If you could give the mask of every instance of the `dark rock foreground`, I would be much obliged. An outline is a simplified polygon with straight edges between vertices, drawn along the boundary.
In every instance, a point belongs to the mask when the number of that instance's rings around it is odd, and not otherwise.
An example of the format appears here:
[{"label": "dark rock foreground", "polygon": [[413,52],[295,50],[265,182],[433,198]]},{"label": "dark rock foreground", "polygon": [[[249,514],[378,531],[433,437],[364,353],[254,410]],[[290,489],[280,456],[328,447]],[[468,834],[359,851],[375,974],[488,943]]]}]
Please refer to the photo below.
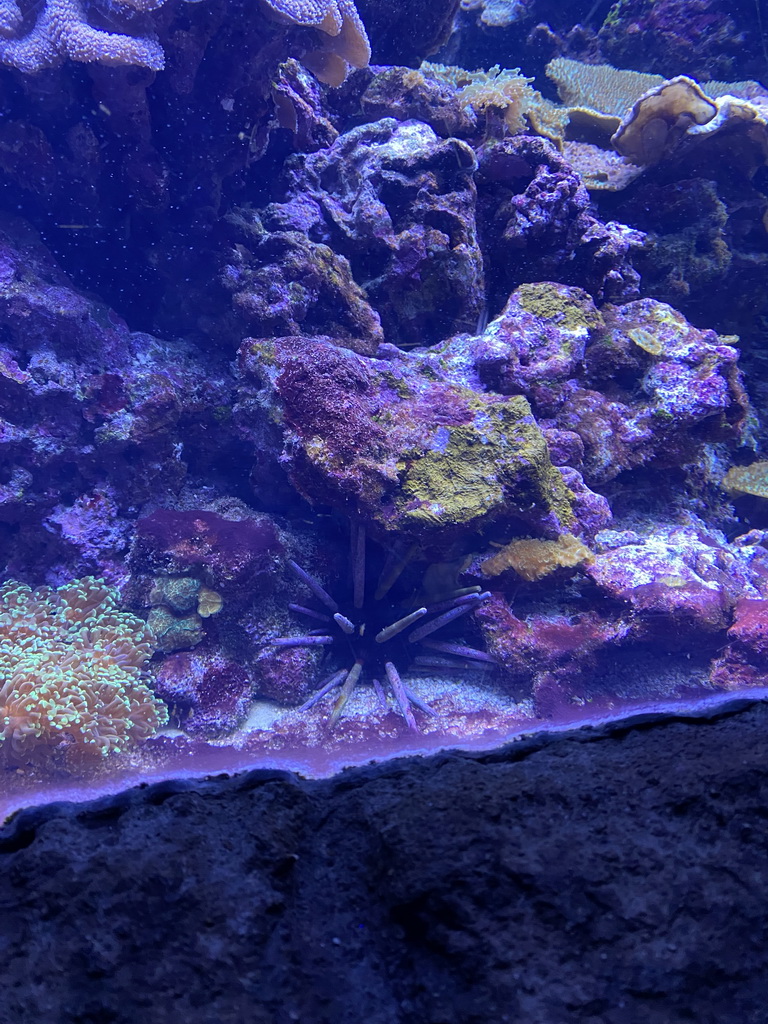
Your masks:
[{"label": "dark rock foreground", "polygon": [[768,1019],[768,709],[756,706],[709,721],[668,721],[604,733],[583,731],[564,738],[527,740],[488,755],[449,754],[351,771],[332,781],[308,782],[276,772],[146,787],[85,805],[55,805],[18,814],[4,829],[0,843],[1,1024],[405,1024],[684,1024],[760,1024]]}]

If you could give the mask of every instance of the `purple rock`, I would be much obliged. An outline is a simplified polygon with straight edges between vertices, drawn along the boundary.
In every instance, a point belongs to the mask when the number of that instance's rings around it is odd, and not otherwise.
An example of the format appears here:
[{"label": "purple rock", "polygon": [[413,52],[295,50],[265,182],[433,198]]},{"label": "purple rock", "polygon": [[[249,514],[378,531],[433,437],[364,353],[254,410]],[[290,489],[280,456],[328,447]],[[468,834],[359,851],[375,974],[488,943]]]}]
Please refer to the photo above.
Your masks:
[{"label": "purple rock", "polygon": [[479,154],[478,189],[478,218],[485,262],[495,269],[490,305],[497,308],[512,288],[521,283],[552,280],[585,288],[596,300],[625,301],[639,295],[639,275],[633,265],[633,256],[643,247],[645,235],[617,222],[605,224],[594,216],[589,194],[578,175],[550,142],[543,138],[521,135],[483,146]]},{"label": "purple rock", "polygon": [[4,270],[0,292],[0,320],[4,341],[0,351],[0,454],[7,469],[0,490],[0,544],[5,546],[4,560],[10,572],[47,571],[54,560],[68,561],[74,573],[105,572],[115,579],[114,554],[124,545],[139,503],[175,493],[186,475],[188,457],[203,463],[211,456],[212,432],[218,409],[229,404],[231,387],[219,356],[200,357],[187,342],[160,341],[148,335],[133,332],[111,311],[77,291],[27,227],[7,218],[0,226],[0,265]]},{"label": "purple rock", "polygon": [[131,562],[139,571],[194,575],[226,598],[238,597],[269,585],[283,551],[276,528],[266,515],[250,519],[230,520],[210,511],[162,509],[154,512],[138,521]]},{"label": "purple rock", "polygon": [[474,326],[483,307],[483,265],[475,228],[475,156],[469,145],[456,139],[442,140],[428,125],[415,121],[400,123],[390,118],[351,129],[326,150],[304,157],[288,172],[288,205],[311,197],[324,216],[316,241],[326,241],[350,262],[355,276],[381,320],[387,341],[398,344],[425,345]]}]

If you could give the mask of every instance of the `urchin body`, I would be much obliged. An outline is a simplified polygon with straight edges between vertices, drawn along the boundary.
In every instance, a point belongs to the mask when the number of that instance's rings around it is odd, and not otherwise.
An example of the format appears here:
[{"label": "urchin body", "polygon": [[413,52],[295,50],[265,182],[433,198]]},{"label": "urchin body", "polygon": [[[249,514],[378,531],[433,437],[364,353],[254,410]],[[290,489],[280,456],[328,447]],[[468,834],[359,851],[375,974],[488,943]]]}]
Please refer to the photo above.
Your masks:
[{"label": "urchin body", "polygon": [[291,602],[289,609],[317,626],[303,635],[276,638],[270,642],[277,647],[327,647],[335,652],[338,667],[322,681],[320,687],[300,709],[307,710],[332,691],[339,690],[328,724],[333,727],[340,718],[352,692],[362,679],[368,680],[383,699],[382,679],[387,680],[402,715],[411,729],[418,731],[413,707],[431,715],[435,713],[402,681],[397,665],[410,665],[419,649],[459,658],[465,661],[493,663],[494,659],[485,652],[455,642],[435,640],[432,634],[472,611],[490,596],[476,587],[458,589],[439,602],[408,608],[388,596],[403,564],[383,576],[371,597],[366,595],[365,578],[366,539],[364,529],[357,527],[352,532],[352,596],[349,608],[344,609],[317,579],[292,560],[287,563],[292,571],[311,592],[323,610]]}]

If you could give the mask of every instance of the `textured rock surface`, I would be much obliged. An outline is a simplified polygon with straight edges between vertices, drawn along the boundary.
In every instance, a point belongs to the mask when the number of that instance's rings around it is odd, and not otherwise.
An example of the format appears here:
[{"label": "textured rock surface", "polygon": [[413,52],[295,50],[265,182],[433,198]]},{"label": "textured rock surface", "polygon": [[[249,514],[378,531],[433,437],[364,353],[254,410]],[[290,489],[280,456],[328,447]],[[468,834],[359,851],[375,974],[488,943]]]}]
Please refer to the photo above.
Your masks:
[{"label": "textured rock surface", "polygon": [[758,33],[750,40],[745,16],[754,10],[746,5],[736,4],[731,8],[710,0],[659,0],[655,2],[641,1],[631,5],[614,3],[598,34],[604,54],[618,66],[647,71],[660,71],[672,65],[683,68],[685,74],[727,79],[737,62],[744,60],[746,50],[753,49],[749,55],[753,60],[758,46]]},{"label": "textured rock surface", "polygon": [[624,302],[637,296],[640,279],[631,262],[644,245],[644,234],[613,221],[601,222],[594,215],[589,194],[582,180],[548,139],[517,135],[479,148],[479,215],[485,259],[494,270],[488,285],[495,302],[519,282],[553,279],[586,287],[595,298]]},{"label": "textured rock surface", "polygon": [[451,540],[465,531],[514,516],[535,529],[556,530],[573,521],[570,498],[561,476],[551,463],[545,439],[534,420],[528,402],[518,396],[499,398],[466,387],[460,375],[440,381],[431,362],[390,347],[380,353],[389,359],[366,359],[322,341],[285,338],[267,342],[247,338],[240,349],[240,366],[245,383],[237,412],[244,436],[254,438],[254,447],[262,447],[264,408],[270,422],[283,424],[284,449],[278,461],[286,468],[293,486],[310,501],[357,512],[372,531],[387,531],[429,543]]},{"label": "textured rock surface", "polygon": [[128,533],[122,514],[138,502],[160,501],[179,486],[187,471],[187,459],[222,457],[220,448],[205,439],[232,400],[225,363],[211,360],[202,368],[196,350],[183,342],[161,340],[129,329],[125,322],[105,306],[78,291],[31,230],[16,218],[0,218],[0,456],[3,466],[0,488],[0,556],[10,573],[24,574],[43,561],[48,571],[58,562],[69,562],[55,571],[66,581],[75,573],[105,572],[113,579],[121,578]]},{"label": "textured rock surface", "polygon": [[708,722],[667,721],[615,731],[527,741],[485,756],[451,755],[357,770],[332,781],[309,783],[284,774],[264,772],[200,783],[165,783],[81,808],[66,805],[24,813],[4,829],[0,843],[0,943],[4,966],[3,1020],[19,1024],[94,1022],[311,1022],[315,1024],[468,1024],[511,1021],[605,1024],[719,1024],[765,1020],[766,940],[765,822],[768,805],[768,708],[758,706]]}]

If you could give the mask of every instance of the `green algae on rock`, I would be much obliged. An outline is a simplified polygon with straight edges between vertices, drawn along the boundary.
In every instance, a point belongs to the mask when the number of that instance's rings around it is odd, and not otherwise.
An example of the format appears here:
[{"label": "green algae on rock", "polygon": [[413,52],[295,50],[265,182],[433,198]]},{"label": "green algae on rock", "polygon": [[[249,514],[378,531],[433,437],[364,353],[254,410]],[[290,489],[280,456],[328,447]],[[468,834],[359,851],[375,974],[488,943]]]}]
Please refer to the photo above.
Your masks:
[{"label": "green algae on rock", "polygon": [[581,290],[549,282],[522,285],[515,291],[514,295],[520,308],[542,321],[555,325],[562,335],[572,335],[583,341],[588,338],[589,334],[602,326],[602,320],[587,294]]},{"label": "green algae on rock", "polygon": [[274,362],[262,363],[252,341],[244,342],[242,368],[262,385],[259,400],[252,408],[283,434],[283,465],[293,485],[309,499],[361,517],[372,532],[382,537],[397,534],[423,544],[444,544],[495,522],[525,524],[530,531],[555,535],[572,527],[571,492],[551,460],[546,440],[525,397],[489,394],[469,384],[462,367],[461,339],[418,353],[405,353],[392,346],[383,346],[376,360],[324,342],[293,337],[273,341]]},{"label": "green algae on rock", "polygon": [[474,395],[472,421],[452,428],[440,428],[429,437],[428,449],[408,464],[402,464],[401,476],[403,496],[398,500],[406,523],[416,523],[438,529],[463,524],[478,527],[514,509],[521,514],[532,505],[554,515],[562,524],[569,524],[573,518],[567,490],[561,476],[551,464],[547,444],[533,417],[528,402],[520,396],[479,401]]}]

